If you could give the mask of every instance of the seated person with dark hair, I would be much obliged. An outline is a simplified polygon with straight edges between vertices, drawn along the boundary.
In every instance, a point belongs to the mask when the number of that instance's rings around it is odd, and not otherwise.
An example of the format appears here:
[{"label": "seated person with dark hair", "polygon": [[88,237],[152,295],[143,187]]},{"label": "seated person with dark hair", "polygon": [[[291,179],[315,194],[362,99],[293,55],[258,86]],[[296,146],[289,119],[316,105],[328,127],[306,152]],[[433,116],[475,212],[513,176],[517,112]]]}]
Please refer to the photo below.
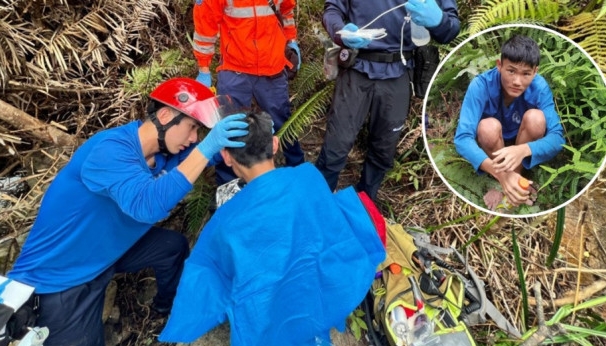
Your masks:
[{"label": "seated person with dark hair", "polygon": [[375,213],[371,216],[352,187],[333,194],[319,171],[310,162],[294,167],[275,168],[273,157],[278,148],[278,138],[272,135],[272,120],[266,112],[248,114],[245,120],[249,125],[247,135],[236,138],[247,144],[240,150],[221,150],[224,160],[247,184],[216,211],[202,231],[190,257],[186,261],[172,311],[166,326],[158,340],[165,342],[192,342],[219,324],[229,320],[231,328],[231,345],[317,345],[318,340],[330,341],[329,331],[333,327],[343,330],[347,316],[360,304],[371,285],[377,266],[385,257],[385,251],[376,230],[384,220]]},{"label": "seated person with dark hair", "polygon": [[515,206],[529,202],[530,192],[517,185],[523,168],[529,169],[553,158],[561,149],[564,142],[562,126],[554,105],[551,89],[543,77],[537,74],[541,51],[535,41],[528,37],[517,35],[510,38],[501,48],[501,59],[497,60],[496,67],[475,77],[468,88],[462,105],[460,117],[454,140],[457,152],[473,165],[475,170],[489,173],[499,181],[506,196],[511,204]]}]

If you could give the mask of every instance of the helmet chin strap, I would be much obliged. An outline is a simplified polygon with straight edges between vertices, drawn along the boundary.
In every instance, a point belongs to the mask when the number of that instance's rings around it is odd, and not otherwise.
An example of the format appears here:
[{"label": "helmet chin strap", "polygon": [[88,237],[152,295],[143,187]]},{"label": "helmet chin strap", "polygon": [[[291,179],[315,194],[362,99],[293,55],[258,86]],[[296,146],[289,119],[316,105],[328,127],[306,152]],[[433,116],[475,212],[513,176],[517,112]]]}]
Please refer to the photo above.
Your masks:
[{"label": "helmet chin strap", "polygon": [[171,154],[168,149],[166,145],[165,138],[167,130],[171,127],[180,123],[180,122],[185,115],[186,114],[180,113],[172,119],[166,124],[161,124],[156,114],[158,112],[154,112],[149,115],[150,119],[155,126],[157,130],[158,134],[158,141],[160,152],[164,154]]}]

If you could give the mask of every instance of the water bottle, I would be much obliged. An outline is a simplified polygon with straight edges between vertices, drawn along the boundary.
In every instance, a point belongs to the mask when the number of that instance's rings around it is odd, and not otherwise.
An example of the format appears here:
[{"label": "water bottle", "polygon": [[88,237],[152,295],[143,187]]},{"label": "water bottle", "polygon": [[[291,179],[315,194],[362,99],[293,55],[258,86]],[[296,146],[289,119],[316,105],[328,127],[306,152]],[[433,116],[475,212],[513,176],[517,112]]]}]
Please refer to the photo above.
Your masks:
[{"label": "water bottle", "polygon": [[409,330],[407,317],[403,307],[399,305],[394,308],[391,312],[391,328],[400,343],[407,341],[408,337]]},{"label": "water bottle", "polygon": [[414,322],[414,326],[411,332],[411,346],[421,346],[440,345],[438,336],[434,335],[434,324],[428,317],[425,313],[421,313],[415,316]]},{"label": "water bottle", "polygon": [[46,327],[35,327],[30,329],[30,331],[23,337],[19,343],[20,346],[42,346],[44,341],[48,338],[49,334],[49,329]]},{"label": "water bottle", "polygon": [[428,30],[423,26],[415,24],[411,19],[410,23],[411,39],[414,44],[418,47],[420,47],[428,44],[430,40],[430,34]]}]

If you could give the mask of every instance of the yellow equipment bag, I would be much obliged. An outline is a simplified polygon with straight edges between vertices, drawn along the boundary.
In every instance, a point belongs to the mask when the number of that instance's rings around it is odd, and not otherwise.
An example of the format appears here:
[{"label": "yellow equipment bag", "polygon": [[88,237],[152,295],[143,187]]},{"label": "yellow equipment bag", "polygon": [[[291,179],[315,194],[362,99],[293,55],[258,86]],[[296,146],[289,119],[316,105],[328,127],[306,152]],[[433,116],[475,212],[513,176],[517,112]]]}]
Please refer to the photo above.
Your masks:
[{"label": "yellow equipment bag", "polygon": [[413,345],[476,346],[462,317],[466,312],[474,309],[475,303],[473,297],[465,294],[465,286],[461,276],[450,266],[440,259],[417,247],[412,235],[403,229],[401,225],[387,222],[386,259],[380,265],[369,295],[370,301],[367,307],[372,309],[370,320],[369,332],[374,345],[409,346]]}]

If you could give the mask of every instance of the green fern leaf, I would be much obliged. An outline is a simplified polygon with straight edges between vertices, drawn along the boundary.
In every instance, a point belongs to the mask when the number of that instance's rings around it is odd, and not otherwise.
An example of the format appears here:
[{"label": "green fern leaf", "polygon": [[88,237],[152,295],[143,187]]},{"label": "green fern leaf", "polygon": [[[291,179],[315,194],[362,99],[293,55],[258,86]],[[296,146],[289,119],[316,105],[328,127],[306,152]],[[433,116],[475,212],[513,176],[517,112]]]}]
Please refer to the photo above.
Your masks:
[{"label": "green fern leaf", "polygon": [[292,114],[288,121],[283,125],[276,135],[281,138],[282,142],[286,141],[291,143],[301,136],[305,130],[315,119],[324,114],[330,103],[333,90],[333,84],[328,84],[322,89],[321,89],[314,94]]},{"label": "green fern leaf", "polygon": [[602,71],[606,71],[606,16],[603,16],[604,6],[601,11],[595,11],[589,13],[585,12],[569,18],[566,25],[558,27],[562,32],[567,33],[569,38],[577,42],[596,62]]},{"label": "green fern leaf", "polygon": [[490,27],[500,24],[509,23],[524,23],[542,25],[558,22],[560,11],[558,2],[551,0],[488,0],[484,5],[480,6],[470,17],[468,21],[469,25],[468,33],[472,35]]},{"label": "green fern leaf", "polygon": [[186,205],[185,208],[187,223],[187,232],[191,234],[198,234],[209,215],[208,211],[212,195],[212,187],[204,177],[200,177],[194,185],[193,189],[186,197],[185,201]]}]

